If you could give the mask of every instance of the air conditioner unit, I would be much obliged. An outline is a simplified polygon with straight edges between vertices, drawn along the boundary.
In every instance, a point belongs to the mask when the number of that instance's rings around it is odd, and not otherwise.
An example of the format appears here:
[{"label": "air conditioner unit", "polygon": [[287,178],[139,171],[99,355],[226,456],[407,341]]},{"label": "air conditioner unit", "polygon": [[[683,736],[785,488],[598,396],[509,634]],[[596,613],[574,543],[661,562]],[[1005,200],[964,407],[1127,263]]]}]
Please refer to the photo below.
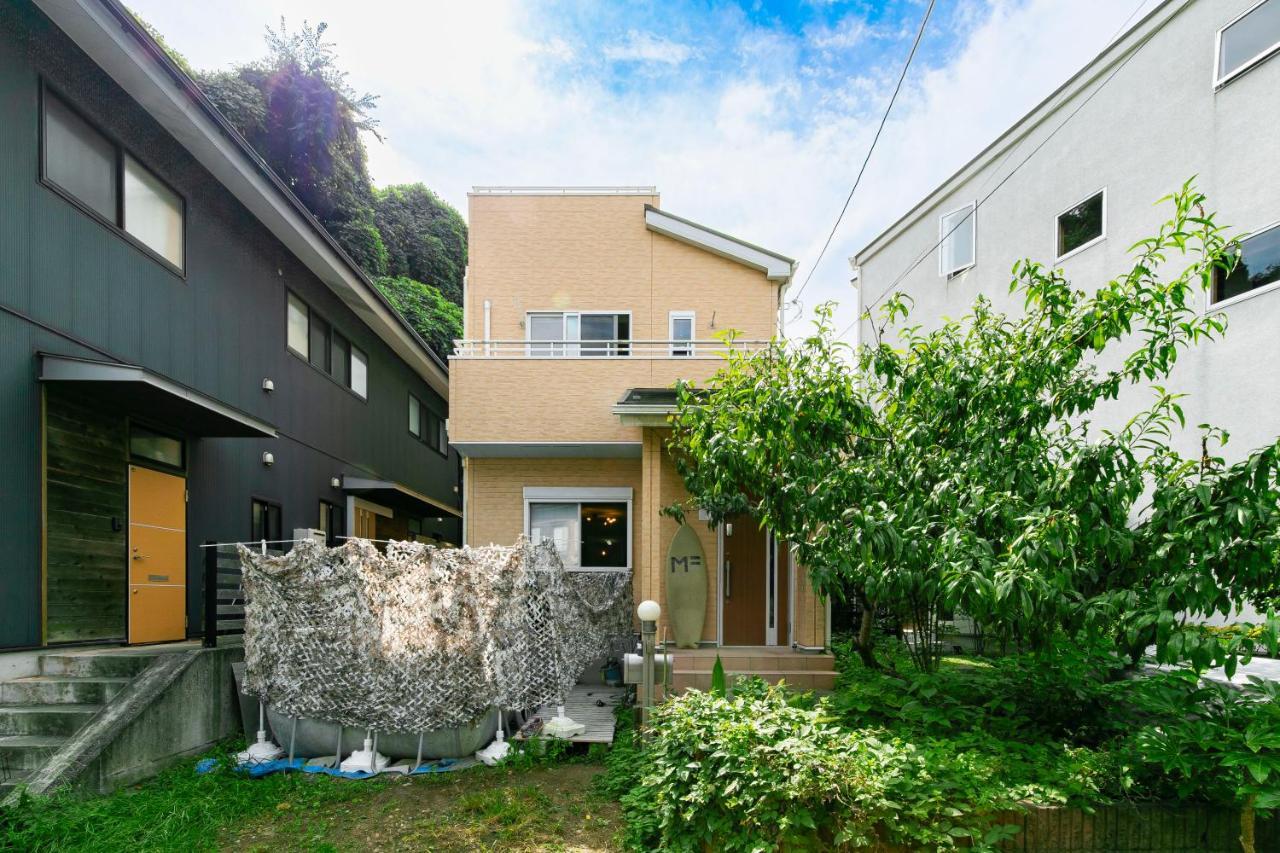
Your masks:
[{"label": "air conditioner unit", "polygon": [[327,541],[327,535],[325,531],[319,529],[303,528],[295,528],[292,533],[292,537],[295,546],[300,542],[309,539],[313,540],[321,545],[325,545]]}]

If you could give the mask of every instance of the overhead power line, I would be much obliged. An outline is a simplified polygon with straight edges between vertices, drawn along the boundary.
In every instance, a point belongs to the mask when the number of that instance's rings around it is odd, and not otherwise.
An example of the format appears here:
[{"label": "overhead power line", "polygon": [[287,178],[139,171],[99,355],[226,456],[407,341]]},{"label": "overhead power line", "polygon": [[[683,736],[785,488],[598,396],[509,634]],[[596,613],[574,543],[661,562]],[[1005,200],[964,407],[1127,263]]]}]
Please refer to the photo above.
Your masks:
[{"label": "overhead power line", "polygon": [[[977,201],[969,218],[976,218],[977,211],[1007,183],[1024,166],[1032,159],[1126,67],[1141,51],[1157,32],[1152,31],[1133,47],[1129,53],[1079,104],[1006,175],[985,195]],[[842,330],[838,337],[842,337],[887,297],[898,289],[899,284],[965,223],[961,220],[914,260],[909,266],[893,279],[891,283],[870,305],[866,306],[856,319]],[[1126,24],[1147,1],[1142,0],[1127,20]]]},{"label": "overhead power line", "polygon": [[810,268],[802,285],[790,301],[794,302],[798,300],[811,280],[831,243],[861,181],[903,84],[909,68],[916,53],[937,0],[931,0],[920,23],[918,30],[891,97],[885,110],[853,184],[817,258]]}]

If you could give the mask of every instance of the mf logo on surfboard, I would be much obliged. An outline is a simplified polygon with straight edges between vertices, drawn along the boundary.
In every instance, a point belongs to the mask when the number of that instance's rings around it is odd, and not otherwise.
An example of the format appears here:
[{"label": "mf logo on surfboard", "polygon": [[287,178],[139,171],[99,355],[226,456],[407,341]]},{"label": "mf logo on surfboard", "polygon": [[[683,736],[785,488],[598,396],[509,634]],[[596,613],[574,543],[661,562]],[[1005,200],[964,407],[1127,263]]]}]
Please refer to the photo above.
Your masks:
[{"label": "mf logo on surfboard", "polygon": [[698,555],[691,555],[683,557],[670,556],[670,569],[673,574],[682,569],[687,573],[692,569],[696,571],[702,567],[702,557]]}]

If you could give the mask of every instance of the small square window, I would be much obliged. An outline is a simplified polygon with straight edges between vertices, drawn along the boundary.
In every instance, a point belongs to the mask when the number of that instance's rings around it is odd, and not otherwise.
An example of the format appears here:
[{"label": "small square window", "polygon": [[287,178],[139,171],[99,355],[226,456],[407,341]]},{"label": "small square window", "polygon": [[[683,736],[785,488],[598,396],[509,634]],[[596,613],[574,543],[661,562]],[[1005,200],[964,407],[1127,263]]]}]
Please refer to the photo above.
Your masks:
[{"label": "small square window", "polygon": [[669,316],[670,354],[674,357],[691,357],[694,353],[693,345],[695,325],[695,314],[691,311],[671,311]]},{"label": "small square window", "polygon": [[1098,192],[1076,205],[1058,215],[1056,224],[1057,242],[1057,256],[1060,260],[1099,241],[1105,237],[1105,190]]},{"label": "small square window", "polygon": [[1280,224],[1276,224],[1241,241],[1238,250],[1238,261],[1228,275],[1220,270],[1215,271],[1213,302],[1221,302],[1250,292],[1280,282]]},{"label": "small square window", "polygon": [[957,210],[941,215],[939,223],[939,274],[945,276],[953,275],[974,265],[976,261],[976,234],[975,223],[976,205],[972,203]]}]

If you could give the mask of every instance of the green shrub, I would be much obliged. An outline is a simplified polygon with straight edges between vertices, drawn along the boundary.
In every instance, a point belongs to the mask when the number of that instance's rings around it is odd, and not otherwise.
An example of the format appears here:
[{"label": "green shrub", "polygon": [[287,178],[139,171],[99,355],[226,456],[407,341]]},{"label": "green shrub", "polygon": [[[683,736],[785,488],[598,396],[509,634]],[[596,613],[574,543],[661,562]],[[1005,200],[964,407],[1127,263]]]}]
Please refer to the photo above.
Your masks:
[{"label": "green shrub", "polygon": [[621,798],[628,821],[626,841],[634,849],[716,850],[811,849],[864,846],[878,839],[938,849],[956,846],[963,840],[979,848],[1008,835],[1007,827],[991,827],[991,813],[1014,804],[996,763],[956,750],[937,756],[932,744],[910,744],[869,731],[853,732],[840,729],[825,700],[806,708],[790,703],[785,689],[747,684],[730,699],[692,691],[654,710],[651,737],[633,765],[641,765],[634,784]]}]

